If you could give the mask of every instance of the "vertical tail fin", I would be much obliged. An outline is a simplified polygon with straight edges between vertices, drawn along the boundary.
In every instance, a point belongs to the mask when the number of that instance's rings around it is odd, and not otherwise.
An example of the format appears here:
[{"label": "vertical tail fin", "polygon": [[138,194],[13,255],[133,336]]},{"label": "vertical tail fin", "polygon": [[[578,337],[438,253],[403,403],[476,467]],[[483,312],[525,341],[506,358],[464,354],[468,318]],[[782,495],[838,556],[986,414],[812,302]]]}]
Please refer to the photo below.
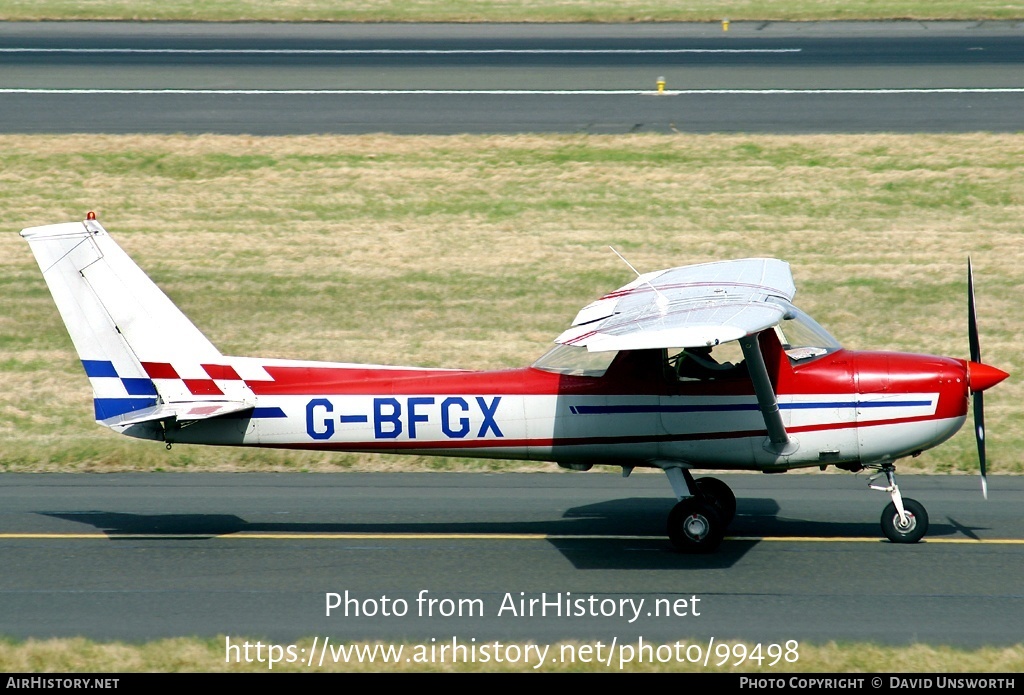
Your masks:
[{"label": "vertical tail fin", "polygon": [[112,426],[178,417],[201,402],[209,407],[219,402],[228,412],[246,407],[244,403],[234,402],[217,387],[205,365],[224,365],[224,358],[218,350],[110,237],[91,212],[86,221],[26,228],[20,233],[29,243],[94,390],[96,421]]}]

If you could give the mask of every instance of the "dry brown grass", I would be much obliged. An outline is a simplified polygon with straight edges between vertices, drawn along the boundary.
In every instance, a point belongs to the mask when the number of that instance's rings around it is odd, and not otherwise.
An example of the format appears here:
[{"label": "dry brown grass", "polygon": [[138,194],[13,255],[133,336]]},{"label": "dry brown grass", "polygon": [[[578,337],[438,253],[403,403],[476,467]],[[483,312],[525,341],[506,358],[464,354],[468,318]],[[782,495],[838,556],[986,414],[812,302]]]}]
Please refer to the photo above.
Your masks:
[{"label": "dry brown grass", "polygon": [[179,0],[172,2],[152,0],[7,0],[0,7],[0,18],[21,20],[58,19],[130,19],[208,21],[343,21],[354,22],[409,21],[502,22],[626,22],[751,20],[908,19],[1006,19],[1024,16],[1020,5],[993,0],[774,0],[690,0],[685,3],[667,3],[656,0],[564,0],[541,2],[534,0],[332,0]]},{"label": "dry brown grass", "polygon": [[[1015,374],[1023,367],[1019,348],[1023,278],[1024,135],[774,136],[338,136],[262,138],[239,136],[0,136],[0,206],[10,230],[0,237],[0,435],[5,439],[0,468],[10,470],[122,468],[231,469],[236,466],[294,470],[437,465],[436,461],[176,448],[171,454],[118,438],[92,424],[88,386],[25,243],[15,233],[25,226],[77,219],[95,209],[109,230],[224,352],[234,354],[480,368],[521,365],[540,355],[584,303],[630,279],[630,272],[607,249],[615,245],[641,270],[724,258],[767,255],[790,260],[799,287],[797,301],[850,347],[909,350],[966,355],[965,267],[968,254],[975,260],[984,359]],[[986,399],[993,471],[1020,471],[1024,431],[1019,380],[1010,379]],[[964,435],[913,462],[921,470],[971,471],[973,440]]]},{"label": "dry brown grass", "polygon": [[[332,663],[328,659],[323,666],[308,667],[300,663],[278,663],[271,670],[266,663],[226,663],[224,638],[205,640],[178,638],[153,641],[146,644],[98,643],[74,637],[70,639],[31,640],[20,643],[0,643],[0,670],[10,673],[86,673],[193,672],[205,673],[240,672],[290,673],[303,672],[405,673],[416,672],[537,672],[529,665],[506,663],[453,664],[442,661],[428,664]],[[912,673],[945,674],[968,673],[1015,674],[1024,669],[1024,646],[966,649],[918,644],[900,648],[862,643],[831,643],[820,645],[800,643],[797,662],[768,666],[766,660],[759,669],[755,660],[738,667],[727,664],[718,668],[688,663],[635,664],[622,670],[630,672],[715,673],[759,673],[776,677],[791,673]],[[602,664],[549,663],[538,672],[620,672],[618,668],[607,668]],[[558,655],[561,645],[578,648],[580,643],[567,642],[551,645],[549,654]],[[312,640],[301,640],[296,643],[297,648],[312,648]],[[233,644],[243,643],[242,638],[231,638]],[[747,652],[736,653],[751,653],[754,645],[747,644]],[[405,649],[415,649],[416,645],[406,644]]]}]

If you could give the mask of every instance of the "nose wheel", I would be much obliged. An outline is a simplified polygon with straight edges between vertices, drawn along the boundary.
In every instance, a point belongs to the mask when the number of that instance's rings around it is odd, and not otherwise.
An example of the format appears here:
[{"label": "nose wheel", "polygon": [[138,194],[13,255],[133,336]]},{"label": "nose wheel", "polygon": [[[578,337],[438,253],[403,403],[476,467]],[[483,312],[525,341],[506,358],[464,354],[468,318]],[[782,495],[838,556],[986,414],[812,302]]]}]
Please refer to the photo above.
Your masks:
[{"label": "nose wheel", "polygon": [[870,479],[872,481],[884,474],[888,485],[875,485],[869,482],[869,488],[888,492],[892,499],[883,512],[881,518],[882,533],[893,543],[917,543],[927,534],[929,523],[927,512],[922,504],[912,498],[903,498],[894,477],[894,466],[888,464],[881,466],[881,472]]},{"label": "nose wheel", "polygon": [[918,501],[908,498],[903,499],[904,514],[902,518],[894,503],[887,505],[881,516],[881,526],[884,534],[892,543],[915,543],[921,540],[928,531],[928,516],[924,507]]}]

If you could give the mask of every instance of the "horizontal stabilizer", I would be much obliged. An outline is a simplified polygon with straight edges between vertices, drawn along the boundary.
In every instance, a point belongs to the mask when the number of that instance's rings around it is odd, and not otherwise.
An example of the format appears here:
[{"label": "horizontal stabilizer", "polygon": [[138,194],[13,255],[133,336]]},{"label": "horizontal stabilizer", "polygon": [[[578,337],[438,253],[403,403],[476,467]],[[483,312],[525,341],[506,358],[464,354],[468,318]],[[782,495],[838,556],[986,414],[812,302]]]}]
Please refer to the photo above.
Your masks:
[{"label": "horizontal stabilizer", "polygon": [[125,426],[149,422],[168,421],[175,421],[179,423],[186,423],[213,418],[221,416],[253,409],[254,405],[239,401],[192,401],[162,404],[138,410],[132,411],[103,420],[102,424],[111,427]]}]

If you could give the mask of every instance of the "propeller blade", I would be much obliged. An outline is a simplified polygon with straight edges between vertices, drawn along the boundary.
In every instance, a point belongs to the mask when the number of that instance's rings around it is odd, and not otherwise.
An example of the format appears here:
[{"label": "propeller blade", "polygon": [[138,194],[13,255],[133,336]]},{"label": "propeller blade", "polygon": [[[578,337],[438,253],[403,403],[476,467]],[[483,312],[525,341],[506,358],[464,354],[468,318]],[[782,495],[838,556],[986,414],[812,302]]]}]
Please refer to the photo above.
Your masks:
[{"label": "propeller blade", "polygon": [[970,256],[968,260],[968,326],[970,350],[970,362],[981,363],[980,344],[978,333],[973,273]]},{"label": "propeller blade", "polygon": [[985,439],[983,401],[983,392],[979,391],[973,394],[973,413],[975,425],[975,429],[978,451],[983,498],[987,499],[987,489]]}]

